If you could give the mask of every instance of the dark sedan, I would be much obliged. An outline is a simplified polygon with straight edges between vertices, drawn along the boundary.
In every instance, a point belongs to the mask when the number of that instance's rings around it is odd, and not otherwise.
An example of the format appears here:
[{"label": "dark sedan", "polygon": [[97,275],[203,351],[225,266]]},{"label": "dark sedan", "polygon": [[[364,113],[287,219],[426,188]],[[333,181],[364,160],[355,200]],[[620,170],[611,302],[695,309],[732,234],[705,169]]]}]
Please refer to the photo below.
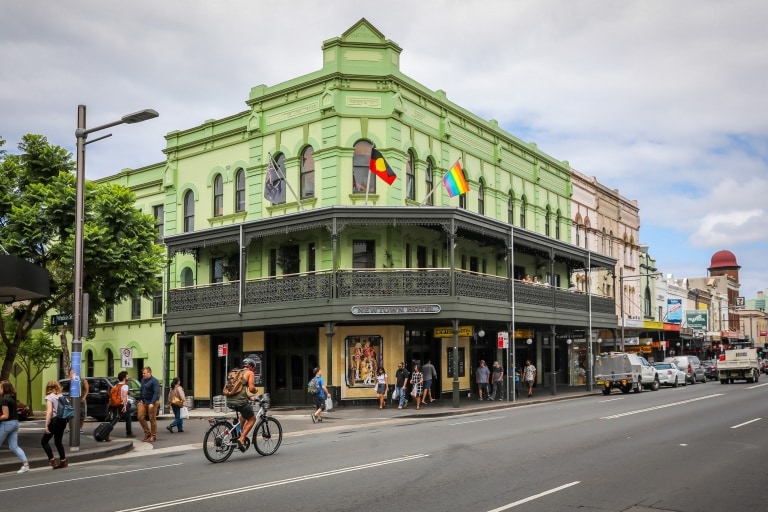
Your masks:
[{"label": "dark sedan", "polygon": [[706,380],[718,380],[718,373],[716,361],[702,361],[701,364],[704,370]]}]

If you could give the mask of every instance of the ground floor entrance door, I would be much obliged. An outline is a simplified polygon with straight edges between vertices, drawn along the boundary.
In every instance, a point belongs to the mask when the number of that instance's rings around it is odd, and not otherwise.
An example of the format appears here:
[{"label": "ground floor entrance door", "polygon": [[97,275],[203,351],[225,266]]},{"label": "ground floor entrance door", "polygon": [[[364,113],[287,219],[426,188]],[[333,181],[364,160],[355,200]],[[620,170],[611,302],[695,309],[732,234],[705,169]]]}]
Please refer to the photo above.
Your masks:
[{"label": "ground floor entrance door", "polygon": [[317,342],[317,331],[284,332],[267,333],[267,350],[269,362],[268,390],[274,405],[307,405],[312,402],[312,398],[307,392],[307,384],[311,377],[313,368],[318,366]]}]

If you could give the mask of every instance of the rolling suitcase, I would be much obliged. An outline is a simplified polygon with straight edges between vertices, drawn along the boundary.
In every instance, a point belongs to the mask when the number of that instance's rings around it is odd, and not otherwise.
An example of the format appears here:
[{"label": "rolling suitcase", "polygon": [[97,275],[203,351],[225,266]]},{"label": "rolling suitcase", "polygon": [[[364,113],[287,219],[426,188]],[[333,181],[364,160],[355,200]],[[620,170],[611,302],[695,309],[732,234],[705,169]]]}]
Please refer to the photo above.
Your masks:
[{"label": "rolling suitcase", "polygon": [[119,415],[115,415],[114,419],[110,421],[100,423],[94,430],[94,439],[99,442],[107,441],[112,430],[119,419]]}]

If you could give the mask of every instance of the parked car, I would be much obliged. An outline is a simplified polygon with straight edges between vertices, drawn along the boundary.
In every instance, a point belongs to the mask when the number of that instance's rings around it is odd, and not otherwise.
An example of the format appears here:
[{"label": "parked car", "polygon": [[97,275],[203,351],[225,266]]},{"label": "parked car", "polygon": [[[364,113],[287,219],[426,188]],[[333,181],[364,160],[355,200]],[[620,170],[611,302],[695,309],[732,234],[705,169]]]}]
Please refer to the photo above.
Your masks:
[{"label": "parked car", "polygon": [[[87,409],[87,414],[92,417],[101,422],[105,420],[107,416],[109,405],[109,393],[111,389],[117,381],[117,377],[85,377],[89,386],[89,393],[86,399]],[[134,379],[128,379],[129,393],[128,400],[131,407],[131,413],[132,419],[137,417],[137,404],[140,393],[140,383]],[[62,387],[62,393],[69,396],[70,383],[70,379],[62,379],[59,382]]]},{"label": "parked car", "polygon": [[687,385],[687,376],[685,372],[678,368],[676,364],[670,362],[666,363],[662,362],[653,364],[657,371],[660,385],[665,385],[673,387],[678,387],[678,385]]},{"label": "parked car", "polygon": [[27,406],[24,403],[16,401],[17,408],[18,420],[23,421],[27,420],[31,416],[31,412]]},{"label": "parked car", "polygon": [[706,380],[718,380],[717,362],[713,360],[708,361],[702,361],[702,367],[704,368],[705,376]]},{"label": "parked car", "polygon": [[697,382],[707,382],[701,362],[697,356],[687,355],[681,355],[683,356],[666,357],[663,362],[667,363],[668,362],[674,363],[682,370],[686,372],[687,376],[687,383],[694,384]]}]

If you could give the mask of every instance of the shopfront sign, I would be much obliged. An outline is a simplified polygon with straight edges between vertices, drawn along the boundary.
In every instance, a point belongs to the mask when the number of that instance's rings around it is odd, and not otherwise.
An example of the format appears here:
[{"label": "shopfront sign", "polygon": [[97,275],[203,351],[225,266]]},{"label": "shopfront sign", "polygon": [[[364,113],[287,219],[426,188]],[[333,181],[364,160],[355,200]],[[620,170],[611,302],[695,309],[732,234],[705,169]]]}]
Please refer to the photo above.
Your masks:
[{"label": "shopfront sign", "polygon": [[441,306],[437,304],[416,304],[414,305],[358,305],[352,306],[351,311],[352,315],[391,315],[414,314],[438,314],[441,310]]},{"label": "shopfront sign", "polygon": [[[453,338],[453,327],[438,327],[434,329],[434,338]],[[473,334],[473,326],[460,326],[459,329],[458,337],[471,337]]]},{"label": "shopfront sign", "polygon": [[685,313],[686,323],[687,327],[695,331],[706,331],[707,326],[708,322],[708,311],[696,310],[686,310]]}]

